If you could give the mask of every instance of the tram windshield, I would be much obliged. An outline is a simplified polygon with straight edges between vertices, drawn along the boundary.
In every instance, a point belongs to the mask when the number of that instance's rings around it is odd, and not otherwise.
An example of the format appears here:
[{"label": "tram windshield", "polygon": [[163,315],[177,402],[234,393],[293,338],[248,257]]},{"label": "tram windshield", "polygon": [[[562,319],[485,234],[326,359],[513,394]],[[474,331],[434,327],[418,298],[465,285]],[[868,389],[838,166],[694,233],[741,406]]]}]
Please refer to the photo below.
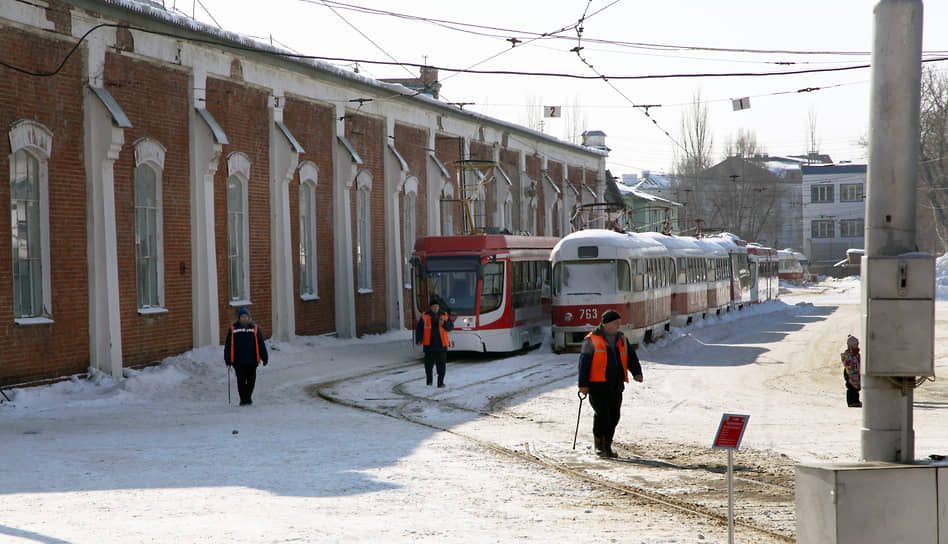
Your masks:
[{"label": "tram windshield", "polygon": [[630,273],[628,263],[624,261],[608,260],[594,261],[560,262],[556,264],[553,273],[553,285],[554,295],[604,295],[630,290]]},{"label": "tram windshield", "polygon": [[[478,257],[462,256],[455,257],[430,257],[426,259],[425,266],[427,270],[427,292],[429,297],[436,295],[440,297],[451,313],[462,315],[470,315],[475,313],[475,309],[477,289],[477,271],[480,263]],[[424,304],[422,303],[419,297],[419,304]]]}]

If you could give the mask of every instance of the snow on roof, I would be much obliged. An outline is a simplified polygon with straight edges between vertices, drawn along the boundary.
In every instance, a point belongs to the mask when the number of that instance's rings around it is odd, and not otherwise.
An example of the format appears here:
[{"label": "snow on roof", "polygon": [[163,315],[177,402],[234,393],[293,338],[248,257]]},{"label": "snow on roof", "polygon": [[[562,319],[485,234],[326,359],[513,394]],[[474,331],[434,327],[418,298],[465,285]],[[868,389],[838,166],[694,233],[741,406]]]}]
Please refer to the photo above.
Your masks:
[{"label": "snow on roof", "polygon": [[622,183],[617,183],[616,185],[620,193],[624,195],[630,195],[651,202],[661,202],[676,206],[680,206],[680,203],[675,202],[641,190],[640,190],[639,186],[631,187]]},{"label": "snow on roof", "polygon": [[631,248],[664,247],[664,245],[655,240],[640,233],[622,233],[606,229],[586,229],[569,234],[560,241],[553,250],[554,255],[564,249],[582,245],[600,245]]},{"label": "snow on roof", "polygon": [[[161,23],[167,24],[212,37],[221,41],[223,46],[234,46],[282,56],[287,61],[297,63],[337,77],[389,92],[401,93],[405,98],[450,111],[455,114],[468,117],[476,120],[506,127],[529,135],[534,138],[543,140],[590,154],[604,157],[608,155],[607,151],[558,139],[549,135],[527,127],[451,105],[423,94],[419,94],[403,85],[386,83],[339,67],[325,61],[300,57],[298,53],[231,31],[220,29],[193,19],[185,15],[156,7],[150,4],[135,0],[99,0],[102,4],[147,17]],[[599,133],[602,131],[591,131],[590,133]]]}]

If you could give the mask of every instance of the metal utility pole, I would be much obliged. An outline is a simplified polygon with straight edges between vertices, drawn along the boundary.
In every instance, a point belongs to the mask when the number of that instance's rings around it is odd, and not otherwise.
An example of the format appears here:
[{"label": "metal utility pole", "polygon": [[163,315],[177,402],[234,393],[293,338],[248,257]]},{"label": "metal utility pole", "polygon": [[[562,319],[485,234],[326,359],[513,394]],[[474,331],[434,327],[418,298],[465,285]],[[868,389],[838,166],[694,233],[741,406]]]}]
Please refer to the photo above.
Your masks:
[{"label": "metal utility pole", "polygon": [[865,256],[862,263],[862,297],[864,326],[863,397],[862,456],[863,460],[911,463],[914,459],[913,398],[916,376],[933,376],[934,296],[934,270],[932,257],[916,251],[916,191],[920,145],[919,123],[923,5],[921,0],[881,0],[875,5],[871,79],[869,165],[865,223]]}]

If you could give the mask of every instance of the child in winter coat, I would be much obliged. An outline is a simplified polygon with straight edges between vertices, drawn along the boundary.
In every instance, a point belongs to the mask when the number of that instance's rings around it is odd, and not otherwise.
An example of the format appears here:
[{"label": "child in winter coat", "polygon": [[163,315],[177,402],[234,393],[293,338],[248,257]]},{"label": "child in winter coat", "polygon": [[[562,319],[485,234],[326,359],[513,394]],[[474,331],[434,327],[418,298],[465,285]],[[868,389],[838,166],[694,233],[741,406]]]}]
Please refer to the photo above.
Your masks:
[{"label": "child in winter coat", "polygon": [[856,337],[849,335],[847,341],[847,350],[841,353],[841,357],[844,368],[844,378],[847,390],[847,403],[849,407],[861,407],[860,394],[861,385],[860,378],[860,362],[859,343]]}]

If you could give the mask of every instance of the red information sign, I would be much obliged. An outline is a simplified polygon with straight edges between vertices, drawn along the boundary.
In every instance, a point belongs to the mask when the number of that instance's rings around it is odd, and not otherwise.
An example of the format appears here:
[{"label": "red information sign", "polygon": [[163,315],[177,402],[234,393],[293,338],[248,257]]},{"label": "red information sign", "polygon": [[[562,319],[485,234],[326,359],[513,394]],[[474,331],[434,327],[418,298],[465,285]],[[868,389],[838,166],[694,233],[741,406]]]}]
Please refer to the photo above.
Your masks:
[{"label": "red information sign", "polygon": [[750,416],[739,414],[732,414],[724,413],[722,417],[712,448],[715,449],[739,449],[743,434]]}]

